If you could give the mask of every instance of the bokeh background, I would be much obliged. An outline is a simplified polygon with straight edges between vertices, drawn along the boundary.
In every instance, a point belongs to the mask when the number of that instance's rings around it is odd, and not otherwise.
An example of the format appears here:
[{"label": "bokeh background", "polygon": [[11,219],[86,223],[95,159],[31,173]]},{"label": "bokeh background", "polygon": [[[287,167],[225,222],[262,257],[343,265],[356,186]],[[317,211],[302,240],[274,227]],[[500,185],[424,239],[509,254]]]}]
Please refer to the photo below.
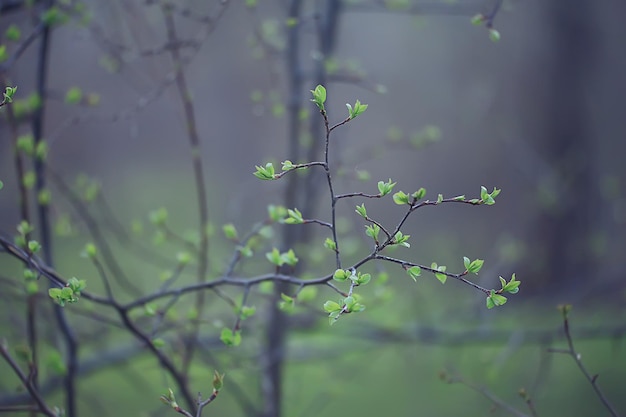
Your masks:
[{"label": "bokeh background", "polygon": [[[578,351],[617,410],[626,413],[622,387],[626,369],[622,340],[626,323],[624,163],[626,67],[624,5],[617,1],[504,1],[493,21],[502,38],[492,43],[487,28],[470,24],[472,15],[492,12],[499,1],[341,1],[330,55],[321,55],[316,32],[326,1],[301,1],[299,65],[305,124],[322,122],[307,94],[315,85],[314,69],[326,60],[329,119],[340,122],[346,115],[344,103],[358,100],[369,105],[367,112],[336,132],[332,146],[337,191],[376,192],[376,181],[392,178],[407,193],[425,187],[429,196],[478,196],[481,185],[503,189],[494,207],[442,206],[421,209],[406,222],[412,248],[393,253],[415,262],[447,264],[449,271],[462,271],[462,256],[486,260],[477,283],[489,287],[515,272],[523,287],[503,308],[485,310],[483,295],[453,281],[442,285],[428,275],[415,285],[401,268],[388,267],[389,281],[364,291],[367,310],[328,326],[320,305],[334,293],[324,288],[294,313],[285,359],[283,410],[284,416],[377,415],[421,416],[508,415],[505,409],[464,384],[444,384],[437,375],[442,368],[530,415],[517,393],[522,386],[532,393],[538,415],[608,415],[570,356],[546,353],[547,347],[565,347],[557,304],[573,303],[572,328]],[[162,12],[152,1],[123,0],[91,1],[51,32],[44,128],[50,171],[79,192],[97,182],[101,195],[87,210],[99,222],[126,275],[145,292],[158,287],[163,269],[179,248],[175,242],[156,242],[148,213],[161,207],[168,209],[171,228],[184,236],[197,236],[197,201],[181,103],[173,84],[171,57],[159,50],[166,40]],[[211,274],[220,275],[234,247],[220,233],[222,223],[234,223],[241,234],[266,217],[266,204],[282,204],[285,181],[261,182],[253,176],[254,166],[291,159],[290,144],[294,139],[305,148],[322,139],[303,128],[296,139],[289,135],[292,68],[287,65],[290,0],[249,2],[184,1],[174,7],[180,38],[197,42],[182,50],[201,142],[211,224]],[[83,304],[72,320],[87,340],[80,358],[93,369],[80,378],[80,414],[105,415],[122,410],[129,415],[162,415],[173,413],[156,400],[168,384],[156,362],[119,331],[92,318],[97,308]],[[208,384],[214,366],[227,374],[225,391],[205,414],[250,415],[250,408],[263,402],[257,355],[263,344],[263,312],[269,296],[261,291],[252,294],[259,316],[246,324],[243,346],[229,350],[218,341],[220,328],[233,320],[229,307],[213,300],[205,317],[203,353],[194,370],[195,382]],[[100,290],[93,266],[78,254],[91,237],[66,195],[52,181],[55,268],[65,276],[88,278],[91,291]],[[0,123],[0,232],[11,237],[20,218],[11,128],[2,108]],[[13,344],[23,342],[23,295],[8,284],[20,272],[19,265],[5,256],[0,258],[3,292],[0,331]],[[37,43],[2,74],[8,85],[18,85],[18,105],[28,108],[28,98],[35,90]],[[337,205],[346,259],[357,259],[368,252],[360,218],[353,212],[354,200]],[[312,277],[332,272],[334,264],[322,246],[324,230],[296,250]],[[392,226],[403,210],[385,199],[366,201],[370,216]],[[16,24],[26,35],[32,27],[33,13],[11,8],[0,14],[0,33]],[[0,404],[14,401],[17,383],[3,363],[0,367]],[[322,189],[317,204],[299,209],[307,216],[329,220],[329,199]],[[270,271],[261,254],[239,270],[244,277]],[[77,88],[83,93],[79,104],[68,103],[67,92]],[[19,134],[30,133],[27,108],[19,125]],[[54,331],[46,329],[51,354],[54,358]],[[46,377],[55,375],[54,365],[41,371]],[[113,358],[107,366],[96,366],[102,357]],[[61,399],[59,391],[50,390],[51,401]],[[281,227],[269,241],[280,241]]]}]

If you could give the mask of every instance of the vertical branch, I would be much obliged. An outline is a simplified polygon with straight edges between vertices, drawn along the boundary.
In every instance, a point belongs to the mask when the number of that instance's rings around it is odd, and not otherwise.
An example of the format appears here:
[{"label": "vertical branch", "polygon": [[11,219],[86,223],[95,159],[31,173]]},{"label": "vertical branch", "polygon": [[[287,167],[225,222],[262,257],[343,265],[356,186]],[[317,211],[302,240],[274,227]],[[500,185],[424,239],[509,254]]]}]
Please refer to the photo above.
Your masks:
[{"label": "vertical branch", "polygon": [[[269,312],[267,321],[265,349],[261,357],[261,389],[263,401],[263,417],[281,417],[282,390],[283,358],[285,353],[288,318],[280,311],[278,304],[282,293],[288,291],[288,284],[276,282],[274,286],[274,294],[269,306]],[[302,104],[302,69],[299,62],[300,48],[300,35],[301,25],[299,21],[302,4],[302,0],[290,0],[288,6],[288,19],[293,20],[296,24],[288,27],[287,34],[286,64],[288,83],[288,129],[287,133],[289,154],[298,162],[302,156],[302,151],[299,144],[300,126],[299,116]],[[288,177],[285,193],[284,202],[287,207],[297,207],[301,194],[302,179],[295,175]],[[296,227],[288,227],[283,229],[282,243],[283,251],[292,246],[298,241],[302,228]]]},{"label": "vertical branch", "polygon": [[[13,106],[8,105],[6,109],[11,139],[12,139],[14,148],[14,164],[16,172],[17,184],[19,197],[18,202],[21,221],[25,221],[31,224],[30,215],[28,207],[29,195],[24,180],[26,171],[23,156],[18,147],[18,127],[13,110]],[[37,294],[30,294],[27,296],[26,309],[26,335],[27,341],[31,354],[31,365],[33,369],[38,370],[38,341],[36,325],[37,298]],[[38,376],[36,371],[32,377],[32,388],[36,390],[38,386]],[[3,73],[0,78],[3,85],[8,85]]]},{"label": "vertical branch", "polygon": [[[326,62],[332,56],[336,42],[336,36],[341,5],[340,0],[326,0],[315,4],[321,5],[317,14],[317,27],[318,45],[320,58],[314,61],[313,81],[312,86],[320,85],[327,86],[327,79]],[[311,172],[305,178],[305,183],[304,188],[306,191],[303,195],[302,207],[315,207],[323,182],[320,177]],[[324,133],[318,118],[312,117],[310,121],[309,131],[313,138],[312,144],[307,153],[307,160],[312,161],[317,160],[323,148],[323,144],[322,137]],[[334,204],[332,210],[334,214]],[[310,231],[310,228],[304,232]]]},{"label": "vertical branch", "polygon": [[[76,376],[78,364],[78,343],[75,335],[68,322],[64,312],[59,305],[54,305],[54,313],[66,351],[67,372],[64,378],[65,400],[66,416],[73,417],[77,416],[76,405]],[[34,112],[31,126],[36,149],[42,141],[44,128],[47,87],[47,76],[50,48],[50,39],[51,29],[49,25],[44,25],[42,30],[38,53],[36,72],[36,92],[41,100],[41,104]],[[44,159],[35,154],[33,161],[36,179],[35,186],[37,209],[38,228],[41,241],[43,259],[49,266],[53,267],[52,241],[49,214],[49,204],[40,202],[38,196],[46,190],[46,173]],[[48,0],[43,4],[46,10],[54,6],[54,0]]]},{"label": "vertical branch", "polygon": [[[200,240],[197,256],[198,260],[197,282],[205,282],[207,277],[209,244],[207,230],[209,215],[203,163],[201,157],[200,142],[195,115],[194,106],[183,68],[183,61],[180,54],[178,38],[174,19],[170,5],[164,3],[161,7],[164,16],[168,43],[172,45],[170,53],[176,71],[175,82],[182,104],[185,121],[186,132],[190,144],[192,155],[192,161],[198,205]],[[196,320],[192,325],[191,337],[187,341],[183,358],[183,373],[187,375],[190,364],[193,358],[200,321]],[[197,291],[195,305],[196,315],[201,316],[205,301],[205,291]]]},{"label": "vertical branch", "polygon": [[[288,19],[297,23],[287,29],[287,45],[286,60],[288,83],[288,150],[290,157],[299,162],[303,158],[311,161],[317,159],[321,151],[323,144],[321,139],[322,131],[318,120],[311,121],[310,132],[314,140],[310,148],[305,153],[300,144],[299,139],[303,123],[299,119],[302,103],[303,77],[302,73],[300,40],[302,0],[290,0],[288,7]],[[281,413],[282,390],[281,385],[288,327],[288,320],[278,307],[280,295],[288,291],[288,283],[276,283],[273,301],[270,307],[266,337],[266,350],[262,358],[262,390],[264,401],[264,417],[280,417]],[[319,17],[320,21],[318,29],[320,51],[323,58],[316,62],[314,71],[316,84],[322,84],[326,82],[325,60],[332,51],[338,11],[340,2],[336,0],[325,1]],[[319,188],[319,176],[307,171],[305,176],[289,176],[284,200],[286,207],[300,207],[304,209],[310,209],[314,207]],[[310,229],[295,227],[284,228],[282,241],[283,251],[292,248],[295,244],[308,241]],[[282,273],[290,273],[283,268]]]}]

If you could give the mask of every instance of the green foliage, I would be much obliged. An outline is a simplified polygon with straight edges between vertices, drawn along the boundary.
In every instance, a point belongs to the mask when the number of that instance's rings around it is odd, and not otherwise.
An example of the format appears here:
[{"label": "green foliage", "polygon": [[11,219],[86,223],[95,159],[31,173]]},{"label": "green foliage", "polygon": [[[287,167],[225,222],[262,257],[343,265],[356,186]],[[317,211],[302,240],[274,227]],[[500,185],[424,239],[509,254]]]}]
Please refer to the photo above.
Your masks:
[{"label": "green foliage", "polygon": [[417,282],[417,277],[421,276],[421,268],[418,266],[413,266],[406,269],[407,274],[416,282]]},{"label": "green foliage", "polygon": [[439,271],[438,272],[434,272],[436,278],[444,285],[447,280],[447,275],[445,274],[447,267],[442,265],[442,266],[436,265],[438,264],[434,262],[431,264],[431,268],[435,271]]},{"label": "green foliage", "polygon": [[463,257],[464,265],[467,272],[472,273],[477,275],[484,263],[484,260],[479,259],[473,260],[475,261],[470,261],[470,259],[466,257]]},{"label": "green foliage", "polygon": [[393,196],[393,201],[398,205],[402,205],[409,204],[409,195],[405,193],[402,191],[397,191]]},{"label": "green foliage", "polygon": [[230,346],[235,347],[240,345],[242,339],[241,335],[241,331],[238,330],[234,331],[231,329],[226,327],[221,330],[220,339],[226,346]]},{"label": "green foliage", "polygon": [[83,95],[83,93],[81,89],[77,87],[71,87],[66,93],[65,98],[65,102],[68,104],[78,104],[82,101]]},{"label": "green foliage", "polygon": [[353,119],[363,113],[367,110],[368,106],[367,104],[363,104],[358,100],[356,100],[354,107],[347,103],[346,104],[349,114],[349,119]]},{"label": "green foliage", "polygon": [[284,221],[287,224],[300,224],[304,223],[304,218],[303,220],[302,213],[296,208],[287,210],[288,216]]},{"label": "green foliage", "polygon": [[294,266],[297,264],[298,260],[293,250],[289,249],[287,252],[281,253],[277,248],[273,248],[271,252],[266,253],[266,259],[271,263],[278,267],[282,266],[286,264],[290,266]]},{"label": "green foliage", "polygon": [[378,184],[378,188],[380,195],[380,196],[384,196],[390,193],[393,189],[396,184],[396,182],[392,182],[391,178],[390,180],[389,178],[388,182],[379,181]]},{"label": "green foliage", "polygon": [[324,104],[326,101],[326,89],[322,85],[318,85],[314,90],[310,90],[314,98],[310,100],[315,103],[318,108],[319,108],[320,112],[325,113],[325,109]]},{"label": "green foliage", "polygon": [[230,240],[237,241],[239,240],[238,234],[235,226],[231,223],[223,225],[223,232],[225,237]]},{"label": "green foliage", "polygon": [[498,42],[501,38],[500,32],[493,28],[489,30],[489,36],[490,40],[494,42]]},{"label": "green foliage", "polygon": [[400,231],[398,231],[394,236],[392,241],[389,243],[392,245],[399,245],[403,246],[407,248],[410,248],[410,244],[408,242],[409,237],[410,239],[410,235],[405,235]]},{"label": "green foliage", "polygon": [[[7,86],[3,94],[3,99],[2,103],[11,103],[13,102],[13,98],[17,90],[17,86],[13,87]],[[2,62],[3,50],[4,46],[0,46],[0,62]]]},{"label": "green foliage", "polygon": [[48,291],[49,296],[58,304],[63,307],[68,303],[73,303],[77,302],[80,296],[82,291],[86,288],[86,284],[85,280],[79,280],[74,277],[69,279],[65,287],[59,288],[50,288]]},{"label": "green foliage", "polygon": [[87,258],[92,260],[96,258],[98,253],[97,248],[94,243],[90,243],[86,244],[83,250],[82,255]]},{"label": "green foliage", "polygon": [[21,32],[20,28],[16,25],[12,24],[6,29],[5,33],[5,37],[9,40],[14,42],[19,41],[19,40],[21,36]]},{"label": "green foliage", "polygon": [[255,166],[256,170],[253,174],[258,178],[264,180],[273,180],[277,179],[275,174],[275,170],[273,165],[272,163],[268,163],[263,167],[259,166]]}]

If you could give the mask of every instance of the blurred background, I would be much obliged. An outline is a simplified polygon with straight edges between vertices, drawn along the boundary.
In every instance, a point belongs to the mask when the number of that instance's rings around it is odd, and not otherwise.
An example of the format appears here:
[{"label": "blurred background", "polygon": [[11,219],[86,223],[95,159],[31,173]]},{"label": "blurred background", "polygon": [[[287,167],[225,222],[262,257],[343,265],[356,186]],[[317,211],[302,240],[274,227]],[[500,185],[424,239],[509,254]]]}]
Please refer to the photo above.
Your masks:
[{"label": "blurred background", "polygon": [[[58,2],[55,24],[49,35],[43,97],[38,97],[42,38],[35,19],[49,3],[1,0],[0,33],[8,54],[21,54],[0,64],[3,85],[18,85],[12,116],[0,109],[0,234],[11,238],[21,218],[14,138],[35,134],[47,143],[54,267],[62,276],[88,279],[90,292],[103,294],[95,268],[79,254],[86,243],[95,239],[87,218],[93,218],[125,278],[144,293],[154,292],[175,264],[175,254],[201,235],[186,101],[181,101],[176,68],[182,67],[190,95],[206,184],[209,219],[209,276],[218,277],[226,269],[235,245],[222,235],[222,224],[233,223],[241,236],[267,217],[268,203],[299,207],[305,217],[330,221],[330,200],[323,175],[290,183],[306,192],[289,203],[289,178],[263,183],[251,174],[266,162],[322,160],[323,122],[308,93],[322,80],[328,91],[327,112],[332,124],[348,116],[344,103],[367,102],[367,112],[334,132],[330,142],[335,191],[377,193],[376,182],[391,178],[405,193],[427,188],[427,198],[480,195],[480,186],[503,189],[494,206],[445,205],[420,209],[409,218],[403,231],[411,236],[411,248],[394,251],[393,256],[428,265],[435,261],[452,272],[463,272],[462,256],[486,260],[476,283],[497,289],[499,275],[509,279],[514,272],[523,285],[504,307],[487,311],[483,294],[457,282],[442,284],[426,273],[416,285],[401,268],[389,265],[368,266],[377,283],[362,290],[367,310],[329,326],[321,305],[337,294],[322,286],[289,313],[281,355],[282,412],[269,409],[262,356],[273,323],[272,288],[255,288],[248,302],[258,313],[244,324],[242,346],[227,348],[219,340],[220,329],[234,322],[232,309],[211,293],[201,321],[200,353],[191,371],[193,390],[209,394],[213,367],[227,374],[224,391],[204,414],[269,416],[392,415],[405,416],[511,415],[505,404],[534,416],[517,393],[523,386],[532,396],[538,415],[609,415],[570,356],[546,352],[548,348],[566,348],[557,304],[572,303],[572,335],[583,360],[617,410],[626,414],[622,385],[626,372],[622,341],[626,327],[626,290],[623,253],[626,249],[626,207],[624,155],[626,70],[624,3],[612,0],[541,1],[285,0],[173,2],[170,11],[179,43],[173,42],[160,2],[132,0]],[[174,413],[157,400],[171,382],[153,357],[114,324],[115,314],[81,301],[68,316],[82,338],[78,407],[81,415],[107,415],[123,409],[125,414],[150,416]],[[405,212],[390,199],[340,201],[336,208],[345,266],[370,253],[362,219],[354,213],[354,205],[366,202],[369,216],[392,228]],[[322,246],[328,231],[306,224],[291,241],[283,227],[274,227],[261,248],[292,242],[303,265],[297,273],[305,279],[334,272],[334,257]],[[24,291],[19,286],[20,264],[4,254],[0,259],[2,294],[0,333],[13,345],[24,343]],[[66,354],[44,319],[39,325],[43,337],[41,385],[65,372],[55,368]],[[0,364],[0,405],[16,404],[21,394],[9,368]],[[236,276],[253,276],[272,271],[261,250],[236,268]],[[186,298],[177,304],[163,337],[176,337],[176,326],[189,312]],[[150,224],[150,213],[165,207],[172,237]],[[62,402],[62,392],[51,383],[45,394],[51,403]],[[446,385],[439,376],[441,369],[465,382]],[[116,280],[121,300],[134,298]],[[501,34],[498,42],[490,40],[490,25]],[[20,40],[11,41],[10,27],[21,31]],[[483,24],[471,25],[471,17],[483,13]],[[239,288],[226,289],[233,298],[241,299]],[[43,125],[38,136],[33,123],[40,116]],[[194,282],[193,272],[175,285]]]}]

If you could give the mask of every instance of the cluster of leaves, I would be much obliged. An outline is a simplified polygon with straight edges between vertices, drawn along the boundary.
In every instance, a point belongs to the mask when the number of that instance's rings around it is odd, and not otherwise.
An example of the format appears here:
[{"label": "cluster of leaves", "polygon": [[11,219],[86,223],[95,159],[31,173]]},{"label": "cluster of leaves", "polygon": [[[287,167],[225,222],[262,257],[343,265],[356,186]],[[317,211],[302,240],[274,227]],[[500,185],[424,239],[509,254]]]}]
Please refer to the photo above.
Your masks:
[{"label": "cluster of leaves", "polygon": [[[337,267],[332,274],[316,280],[316,284],[327,284],[342,296],[338,299],[324,301],[323,306],[331,324],[346,314],[363,312],[366,307],[357,289],[372,282],[372,275],[359,269],[369,261],[384,261],[397,264],[416,282],[424,269],[430,272],[443,284],[451,277],[461,281],[487,294],[487,307],[492,308],[506,303],[505,293],[514,294],[518,292],[520,283],[513,276],[508,282],[500,277],[501,289],[485,289],[462,277],[471,274],[478,274],[483,265],[484,260],[464,258],[465,271],[455,274],[448,272],[446,266],[433,263],[428,266],[390,257],[382,254],[387,248],[396,247],[411,248],[410,236],[401,230],[408,216],[420,207],[450,203],[460,203],[474,205],[493,205],[501,190],[494,188],[490,193],[486,187],[481,187],[479,197],[467,198],[463,195],[447,198],[440,194],[433,200],[426,199],[426,188],[419,188],[416,192],[393,191],[397,184],[390,178],[386,181],[378,181],[378,194],[357,193],[338,195],[333,192],[328,155],[328,145],[332,131],[362,115],[369,107],[358,100],[352,105],[346,104],[348,114],[346,118],[334,125],[330,126],[326,110],[327,90],[319,84],[312,92],[311,101],[317,106],[326,126],[326,149],[325,160],[302,163],[295,163],[287,159],[281,163],[281,173],[277,172],[272,163],[256,166],[255,177],[264,180],[276,180],[293,171],[307,169],[317,166],[324,168],[328,178],[332,215],[332,223],[306,218],[299,209],[276,206],[269,207],[269,222],[292,225],[313,223],[327,227],[333,234],[325,239],[324,246],[336,254]],[[382,198],[389,195],[395,204],[406,208],[405,214],[394,228],[388,229],[379,221],[369,217],[365,202],[356,206],[355,211],[365,222],[365,234],[374,242],[373,251],[349,268],[342,267],[335,220],[335,204],[338,199],[355,197],[372,198]],[[233,328],[222,328],[220,339],[226,346],[237,346],[241,344],[242,338],[240,323],[255,314],[256,308],[246,305],[244,300],[234,308],[238,320]],[[73,277],[64,286],[52,288],[48,291],[49,297],[60,306],[77,302],[86,286],[86,282]],[[265,254],[267,261],[275,267],[276,274],[282,266],[295,267],[300,260],[292,248],[282,251],[275,247]],[[234,224],[227,224],[222,227],[224,236],[237,244],[238,254],[248,257],[252,255],[253,250],[250,238],[241,238]],[[28,239],[33,227],[24,222],[18,226],[18,234],[15,239],[16,244],[33,256],[42,248],[37,241]],[[172,233],[168,227],[168,212],[164,207],[150,213],[150,220],[163,240]],[[31,137],[22,137],[18,142],[18,149],[31,157],[45,157],[47,150],[44,145],[36,145]],[[90,203],[99,195],[99,185],[94,182],[83,181],[83,200]],[[98,250],[95,244],[87,243],[82,254],[98,267]],[[293,308],[299,295],[281,294],[280,307],[286,310]],[[160,398],[181,414],[187,413],[177,403],[172,390]],[[72,88],[65,99],[69,104],[82,101],[82,91]],[[190,263],[194,256],[188,252],[180,252],[177,257],[179,269]],[[213,395],[206,401],[210,402],[218,393],[223,377],[216,373]],[[151,340],[155,348],[160,349],[166,341],[154,336]],[[36,281],[35,273],[27,269],[27,283]],[[294,282],[300,282],[299,292],[309,283],[294,277]],[[330,281],[349,286],[345,292],[329,282]],[[190,240],[184,240],[192,249],[197,242]],[[9,99],[13,96],[15,90],[10,90]],[[146,305],[146,313],[153,309]]]},{"label": "cluster of leaves", "polygon": [[49,296],[58,304],[61,306],[64,306],[68,303],[73,303],[77,302],[81,294],[81,291],[86,288],[86,280],[80,280],[72,276],[68,281],[65,287],[61,288],[50,288],[48,291]]},{"label": "cluster of leaves", "polygon": [[0,103],[0,106],[13,102],[13,98],[17,89],[17,87],[15,87],[7,86],[3,94],[3,99]]},{"label": "cluster of leaves", "polygon": [[[426,189],[422,187],[412,193],[397,191],[391,195],[395,204],[407,207],[407,212],[394,230],[388,230],[378,221],[369,217],[365,204],[356,205],[355,212],[366,221],[365,234],[374,241],[374,251],[350,269],[341,268],[339,245],[335,234],[325,240],[324,246],[336,252],[338,267],[331,278],[338,282],[349,282],[348,292],[338,291],[343,297],[338,301],[328,300],[324,303],[324,309],[329,315],[331,324],[344,314],[363,311],[365,307],[358,295],[353,292],[355,288],[370,282],[372,275],[356,270],[362,265],[372,260],[383,260],[400,264],[415,282],[424,268],[429,271],[443,284],[450,277],[460,280],[487,294],[487,308],[503,305],[507,300],[503,293],[515,294],[518,290],[519,284],[514,275],[509,282],[500,277],[503,286],[499,289],[485,289],[463,278],[467,274],[477,274],[482,267],[484,261],[479,259],[472,261],[464,257],[465,272],[457,274],[448,273],[445,266],[434,263],[429,267],[381,255],[385,248],[395,246],[410,248],[410,235],[404,233],[400,230],[409,215],[420,207],[448,203],[460,203],[472,205],[493,205],[501,190],[494,187],[490,193],[486,187],[481,186],[479,198],[466,198],[465,194],[446,199],[441,193],[435,200],[426,200]],[[347,118],[333,126],[329,126],[325,104],[327,97],[327,90],[319,84],[311,93],[313,97],[311,101],[316,105],[325,121],[327,148],[330,134],[335,128],[348,122],[364,112],[368,106],[357,100],[354,106],[347,104],[349,114]],[[316,166],[324,167],[328,175],[330,169],[327,156],[324,162],[294,163],[288,159],[282,162],[282,173],[277,173],[273,163],[256,166],[255,177],[264,180],[277,180],[287,173]],[[397,183],[390,180],[378,182],[378,194],[356,193],[336,196],[330,186],[331,202],[335,202],[340,198],[354,197],[381,198],[392,193]],[[335,231],[335,222],[327,223],[314,219],[306,219],[298,208],[288,208],[286,218],[281,221],[287,224],[317,223],[328,227],[331,231]],[[289,260],[298,260],[292,252],[281,253],[276,248],[266,256],[270,262],[277,266],[281,266]],[[283,302],[293,301],[291,297],[283,294]],[[334,203],[330,209],[335,210]]]}]

